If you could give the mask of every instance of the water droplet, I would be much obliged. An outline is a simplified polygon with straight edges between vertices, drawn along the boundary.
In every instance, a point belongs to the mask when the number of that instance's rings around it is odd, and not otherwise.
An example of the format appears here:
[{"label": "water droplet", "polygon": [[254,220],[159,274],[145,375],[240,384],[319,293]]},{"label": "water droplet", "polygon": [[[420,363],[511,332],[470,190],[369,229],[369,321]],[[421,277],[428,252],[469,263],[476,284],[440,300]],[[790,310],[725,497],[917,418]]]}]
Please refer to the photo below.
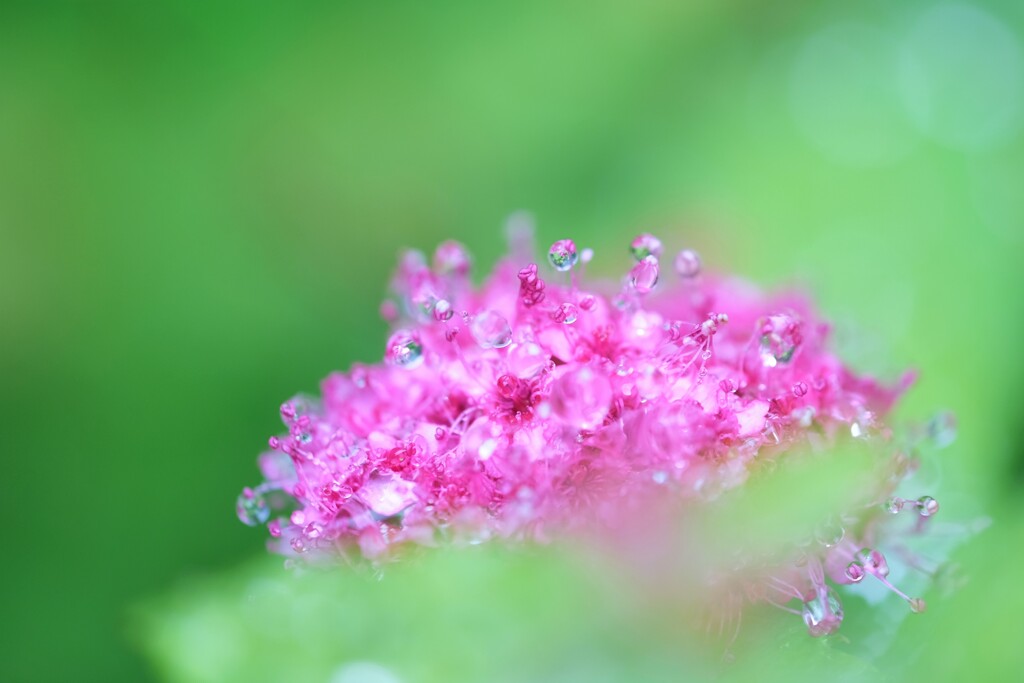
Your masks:
[{"label": "water droplet", "polygon": [[648,256],[660,257],[662,252],[662,243],[658,238],[648,233],[644,233],[637,236],[631,243],[629,248],[630,252],[637,261],[641,261]]},{"label": "water droplet", "polygon": [[839,523],[834,520],[830,520],[820,525],[819,525],[815,532],[815,539],[826,548],[834,547],[842,541],[845,535],[845,530]]},{"label": "water droplet", "polygon": [[858,552],[858,557],[867,571],[877,576],[884,577],[889,574],[889,568],[885,557],[880,551],[868,548],[864,548]]},{"label": "water droplet", "polygon": [[918,499],[919,513],[921,517],[929,517],[935,514],[939,511],[939,502],[932,497],[926,495]]},{"label": "water droplet", "polygon": [[433,316],[436,321],[442,322],[447,321],[452,318],[454,311],[450,302],[445,299],[440,299],[434,304],[433,311]]},{"label": "water droplet", "polygon": [[658,261],[656,257],[650,255],[645,257],[632,268],[629,276],[630,284],[637,293],[642,294],[647,294],[655,287],[658,281],[660,269]]},{"label": "water droplet", "polygon": [[843,618],[843,608],[834,590],[829,587],[820,590],[814,598],[804,603],[803,608],[803,618],[810,635],[814,637],[819,637],[834,634],[839,628]]},{"label": "water droplet", "polygon": [[416,333],[406,330],[397,330],[388,340],[386,352],[386,360],[391,364],[408,369],[412,369],[419,366],[423,360],[423,348]]},{"label": "water droplet", "polygon": [[857,422],[853,422],[850,427],[850,433],[853,438],[859,438],[863,436],[864,432],[862,426]]},{"label": "water droplet", "polygon": [[932,442],[933,446],[940,449],[949,446],[955,441],[957,434],[957,427],[955,415],[950,412],[945,411],[937,414],[930,419],[927,426],[927,431],[928,437]]},{"label": "water droplet", "polygon": [[439,274],[467,275],[470,269],[471,259],[467,249],[458,242],[449,240],[439,245],[435,251],[433,260],[435,269]]},{"label": "water droplet", "polygon": [[895,515],[902,511],[905,503],[904,499],[897,497],[892,497],[885,504],[885,508],[888,513]]},{"label": "water droplet", "polygon": [[270,509],[263,495],[246,486],[238,497],[236,505],[236,512],[240,521],[249,526],[256,526],[266,522],[270,516]]},{"label": "water droplet", "polygon": [[580,262],[584,264],[590,263],[593,259],[594,253],[593,249],[588,247],[583,249],[580,253]]},{"label": "water droplet", "polygon": [[606,377],[585,366],[581,368],[566,371],[553,381],[549,402],[553,412],[566,422],[581,429],[593,429],[601,425],[610,407],[613,396],[611,384]]},{"label": "water droplet", "polygon": [[552,266],[558,271],[563,272],[570,270],[578,261],[578,256],[576,246],[572,240],[565,239],[554,242],[549,250],[548,258]]},{"label": "water droplet", "polygon": [[413,484],[394,476],[377,474],[368,479],[357,494],[358,499],[371,511],[381,518],[391,517],[398,514],[416,502]]},{"label": "water droplet", "polygon": [[660,471],[655,471],[652,475],[652,479],[655,483],[660,485],[666,483],[668,479],[668,475],[666,472],[658,470]]},{"label": "water droplet", "polygon": [[485,310],[475,316],[470,327],[472,335],[480,346],[487,349],[504,348],[512,342],[512,331],[507,320],[503,316],[492,310]]},{"label": "water droplet", "polygon": [[858,583],[863,580],[866,574],[863,566],[857,562],[850,562],[847,566],[845,572],[846,577],[853,583]]},{"label": "water droplet", "polygon": [[695,251],[688,249],[684,249],[677,254],[674,260],[674,268],[678,275],[684,278],[693,278],[700,274],[702,266],[701,260],[699,256]]},{"label": "water droplet", "polygon": [[799,321],[793,317],[785,314],[776,314],[761,319],[758,324],[760,337],[760,356],[765,367],[774,367],[781,363],[788,363],[793,357],[802,339]]},{"label": "water droplet", "polygon": [[558,308],[551,312],[551,318],[556,322],[567,324],[573,324],[578,318],[578,309],[573,303],[562,303]]},{"label": "water droplet", "polygon": [[421,321],[427,321],[431,319],[434,307],[438,299],[436,291],[430,282],[424,282],[417,286],[409,298],[410,312],[415,318]]},{"label": "water droplet", "polygon": [[806,383],[801,381],[795,383],[792,388],[792,392],[794,396],[798,398],[802,397],[806,395],[808,391],[808,387]]}]

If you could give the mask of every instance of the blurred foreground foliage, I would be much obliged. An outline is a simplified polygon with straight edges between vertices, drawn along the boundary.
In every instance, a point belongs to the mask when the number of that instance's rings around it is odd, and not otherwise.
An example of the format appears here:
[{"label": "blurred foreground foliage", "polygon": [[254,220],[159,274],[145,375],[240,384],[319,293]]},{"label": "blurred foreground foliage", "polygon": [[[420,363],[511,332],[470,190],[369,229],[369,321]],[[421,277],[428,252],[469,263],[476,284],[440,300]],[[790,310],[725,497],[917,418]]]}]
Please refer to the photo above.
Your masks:
[{"label": "blurred foreground foliage", "polygon": [[[871,467],[863,449],[841,448],[815,457],[811,467],[784,467],[714,501],[689,508],[692,517],[676,527],[651,519],[653,529],[638,528],[622,547],[558,542],[549,546],[489,544],[421,550],[377,570],[363,564],[285,570],[280,557],[268,557],[213,577],[191,579],[133,611],[136,639],[166,680],[194,683],[280,681],[343,683],[588,681],[786,681],[1017,680],[1024,654],[1013,645],[1020,631],[1011,627],[1024,605],[1013,563],[987,561],[1024,531],[1022,525],[974,525],[941,519],[921,545],[941,567],[934,581],[914,580],[894,563],[893,580],[913,593],[924,585],[929,611],[913,616],[903,601],[867,582],[840,591],[847,617],[839,634],[822,640],[809,637],[800,618],[766,606],[746,607],[739,630],[719,618],[726,607],[709,603],[699,577],[720,574],[739,548],[760,550],[764,543],[784,545],[809,533],[798,522],[842,506],[843,486]],[[635,552],[641,543],[661,543],[653,552]],[[970,624],[990,624],[993,628],[965,628]]]}]

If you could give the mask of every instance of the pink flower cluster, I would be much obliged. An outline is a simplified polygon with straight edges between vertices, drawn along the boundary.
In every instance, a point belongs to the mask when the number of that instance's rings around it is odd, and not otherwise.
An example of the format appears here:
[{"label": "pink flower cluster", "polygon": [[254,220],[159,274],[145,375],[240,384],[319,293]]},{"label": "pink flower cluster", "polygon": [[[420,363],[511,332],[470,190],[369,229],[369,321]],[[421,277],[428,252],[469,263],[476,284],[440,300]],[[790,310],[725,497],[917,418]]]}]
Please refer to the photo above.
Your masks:
[{"label": "pink flower cluster", "polygon": [[[403,255],[393,286],[397,297],[381,307],[394,329],[384,349],[384,362],[330,375],[322,384],[322,400],[299,397],[281,406],[287,433],[270,438],[270,450],[259,458],[265,482],[243,491],[236,510],[245,524],[267,524],[275,552],[310,558],[384,557],[403,544],[477,543],[490,538],[539,539],[612,521],[625,502],[665,491],[681,500],[707,500],[743,483],[754,469],[814,433],[820,440],[886,434],[881,420],[909,380],[892,389],[853,373],[825,347],[828,329],[800,295],[767,295],[746,282],[704,274],[698,254],[686,249],[666,259],[659,239],[645,233],[631,243],[632,266],[620,285],[586,282],[583,272],[594,254],[566,239],[552,244],[543,267],[533,262],[523,237],[479,289],[470,282],[470,255],[454,241],[440,245],[430,261],[418,251]],[[851,585],[871,574],[888,586],[886,558],[872,546],[872,525],[859,523],[846,529],[837,525],[800,562],[801,569],[781,573],[756,597],[802,615],[812,636],[833,633],[843,617],[838,598],[828,582]],[[892,512],[912,510],[923,519],[937,512],[935,500],[890,498],[901,473],[898,468],[873,491],[872,510],[887,499]],[[901,594],[917,612],[924,602]],[[800,609],[785,607],[794,598]]]}]

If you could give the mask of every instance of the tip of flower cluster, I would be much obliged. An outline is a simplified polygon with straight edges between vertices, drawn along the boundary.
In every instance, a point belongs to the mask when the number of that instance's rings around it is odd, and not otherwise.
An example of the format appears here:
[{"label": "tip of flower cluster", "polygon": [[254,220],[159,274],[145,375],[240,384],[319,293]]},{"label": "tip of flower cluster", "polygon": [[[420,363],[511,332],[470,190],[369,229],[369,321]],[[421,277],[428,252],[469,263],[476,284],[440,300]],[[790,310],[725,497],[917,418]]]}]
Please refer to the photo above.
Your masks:
[{"label": "tip of flower cluster", "polygon": [[[662,241],[646,232],[629,243],[621,287],[587,282],[583,270],[595,253],[565,238],[550,245],[545,262],[506,259],[479,288],[471,284],[469,252],[455,241],[440,245],[431,259],[416,251],[402,256],[393,284],[395,296],[381,308],[393,330],[383,348],[383,363],[331,375],[322,384],[322,398],[287,401],[280,411],[288,432],[270,439],[271,450],[259,459],[264,482],[239,496],[237,514],[248,525],[268,524],[272,550],[295,558],[381,557],[406,544],[476,543],[489,538],[545,539],[555,532],[603,524],[615,510],[607,502],[642,498],[654,490],[668,491],[681,501],[706,499],[742,484],[757,463],[781,457],[788,445],[850,434],[860,439],[885,439],[882,418],[900,392],[850,371],[826,346],[828,327],[801,296],[764,294],[745,282],[706,275],[698,253],[686,248],[671,255],[675,278],[661,276]],[[775,579],[773,604],[798,599],[811,635],[831,634],[842,620],[841,603],[822,573],[786,571]],[[889,585],[875,554],[861,555],[852,526],[821,541],[815,561],[838,584],[855,584],[869,573]],[[892,499],[893,478],[877,482],[872,511],[916,510],[923,520],[939,511],[934,498]],[[518,259],[530,252],[516,231]],[[917,612],[924,603],[901,594]]]}]

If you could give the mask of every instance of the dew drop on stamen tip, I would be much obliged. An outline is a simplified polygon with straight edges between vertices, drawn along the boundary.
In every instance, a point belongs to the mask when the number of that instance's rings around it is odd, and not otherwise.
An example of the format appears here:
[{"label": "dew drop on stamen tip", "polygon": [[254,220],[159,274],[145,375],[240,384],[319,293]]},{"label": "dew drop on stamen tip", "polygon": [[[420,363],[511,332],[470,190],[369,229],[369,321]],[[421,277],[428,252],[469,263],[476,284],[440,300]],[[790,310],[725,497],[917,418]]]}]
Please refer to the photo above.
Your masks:
[{"label": "dew drop on stamen tip", "polygon": [[450,320],[453,316],[454,312],[450,302],[446,299],[438,299],[433,308],[433,316],[436,321],[443,322]]},{"label": "dew drop on stamen tip", "polygon": [[673,263],[675,271],[681,277],[685,279],[690,279],[695,277],[700,274],[702,265],[699,255],[695,251],[688,249],[682,249],[676,256]]},{"label": "dew drop on stamen tip", "polygon": [[629,277],[630,284],[634,290],[639,294],[646,294],[652,291],[658,282],[660,268],[657,258],[653,256],[646,256],[631,269]]},{"label": "dew drop on stamen tip", "polygon": [[638,262],[649,256],[660,257],[662,252],[662,242],[656,237],[648,233],[643,233],[635,238],[630,245],[629,250],[632,255]]},{"label": "dew drop on stamen tip", "polygon": [[238,497],[236,505],[236,513],[240,521],[249,526],[256,526],[266,522],[270,516],[270,508],[262,494],[248,487],[246,487]]},{"label": "dew drop on stamen tip", "polygon": [[939,511],[939,502],[932,497],[927,495],[922,497],[917,500],[920,517],[931,517]]},{"label": "dew drop on stamen tip", "polygon": [[548,251],[548,259],[552,266],[559,272],[565,272],[570,270],[578,261],[578,255],[575,243],[571,240],[565,239],[554,242]]},{"label": "dew drop on stamen tip", "polygon": [[416,335],[406,330],[399,330],[394,333],[388,341],[386,358],[391,364],[407,369],[417,368],[423,361],[423,347]]},{"label": "dew drop on stamen tip", "polygon": [[833,589],[829,587],[824,590],[824,597],[819,594],[803,604],[803,618],[810,634],[814,637],[829,635],[836,632],[841,624],[843,617],[843,609],[838,597]]},{"label": "dew drop on stamen tip", "polygon": [[444,274],[464,275],[468,274],[471,264],[471,259],[467,249],[461,243],[454,241],[446,241],[439,245],[435,251],[434,258],[434,266],[437,272]]}]

